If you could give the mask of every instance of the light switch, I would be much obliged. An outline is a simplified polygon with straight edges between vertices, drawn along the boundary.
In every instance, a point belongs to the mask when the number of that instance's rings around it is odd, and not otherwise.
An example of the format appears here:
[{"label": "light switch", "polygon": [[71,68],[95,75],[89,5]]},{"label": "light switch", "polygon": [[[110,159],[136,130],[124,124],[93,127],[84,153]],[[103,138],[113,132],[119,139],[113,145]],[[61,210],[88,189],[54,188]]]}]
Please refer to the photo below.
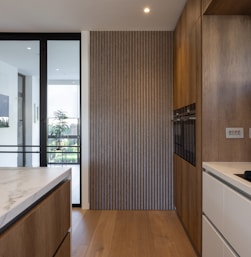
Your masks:
[{"label": "light switch", "polygon": [[[226,138],[244,138],[244,132],[243,128],[226,128]],[[249,137],[250,135],[250,129],[249,131]]]}]

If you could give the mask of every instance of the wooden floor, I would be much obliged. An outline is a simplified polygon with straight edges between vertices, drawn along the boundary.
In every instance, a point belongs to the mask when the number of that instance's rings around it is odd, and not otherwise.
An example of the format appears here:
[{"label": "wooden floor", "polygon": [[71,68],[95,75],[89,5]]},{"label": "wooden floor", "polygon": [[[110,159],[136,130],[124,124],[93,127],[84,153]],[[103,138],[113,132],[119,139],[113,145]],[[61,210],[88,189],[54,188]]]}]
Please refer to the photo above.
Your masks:
[{"label": "wooden floor", "polygon": [[195,257],[196,255],[188,240],[186,235],[174,211],[86,211],[74,208],[72,214],[72,257]]}]

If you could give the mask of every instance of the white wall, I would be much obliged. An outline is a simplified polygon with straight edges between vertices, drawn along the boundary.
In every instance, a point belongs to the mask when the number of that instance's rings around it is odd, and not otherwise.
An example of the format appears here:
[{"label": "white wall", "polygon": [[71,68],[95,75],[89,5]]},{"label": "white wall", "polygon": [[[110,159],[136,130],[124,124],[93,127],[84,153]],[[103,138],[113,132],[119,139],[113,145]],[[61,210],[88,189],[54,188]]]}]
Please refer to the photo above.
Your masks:
[{"label": "white wall", "polygon": [[[26,76],[25,79],[25,144],[28,145],[40,145],[39,130],[40,123],[39,121],[39,117],[37,114],[37,107],[39,112],[39,79],[38,77]],[[26,157],[26,166],[33,167],[37,167],[40,165],[39,158],[39,154],[27,154]],[[34,148],[26,148],[26,150],[37,151],[40,149],[36,148],[32,147]]]},{"label": "white wall", "polygon": [[81,42],[82,44],[81,49],[82,57],[81,55],[82,64],[81,62],[82,67],[81,76],[82,76],[81,87],[81,94],[82,128],[82,140],[81,144],[82,148],[81,147],[82,154],[81,159],[82,157],[82,171],[81,169],[82,175],[82,209],[89,209],[89,143],[90,145],[89,138],[89,125],[90,121],[89,116],[89,90],[90,84],[89,86],[90,54],[90,32],[86,31],[82,31]]},{"label": "white wall", "polygon": [[[18,94],[18,75],[17,68],[13,67],[6,63],[0,61],[0,94],[9,96],[9,128],[0,128],[0,145],[17,145],[17,115],[18,97],[17,92]],[[0,166],[17,166],[17,154],[0,154]],[[15,148],[2,148],[1,146],[1,151],[5,150],[9,151],[18,150]]]},{"label": "white wall", "polygon": [[[17,131],[18,97],[18,69],[0,60],[0,94],[9,96],[9,128],[0,128],[0,145],[17,145],[18,139]],[[26,97],[25,114],[26,122],[25,126],[26,138],[25,145],[39,145],[39,120],[35,121],[34,118],[34,104],[39,107],[39,78],[33,77],[25,77],[26,85],[25,89],[26,93]],[[0,155],[0,166],[10,166],[14,167],[17,166],[17,154],[10,154],[6,153]],[[34,154],[27,159],[27,166],[39,166],[39,154]],[[3,148],[1,147],[0,151],[14,151],[18,148]],[[25,149],[28,150],[38,150],[38,148],[34,149]]]}]

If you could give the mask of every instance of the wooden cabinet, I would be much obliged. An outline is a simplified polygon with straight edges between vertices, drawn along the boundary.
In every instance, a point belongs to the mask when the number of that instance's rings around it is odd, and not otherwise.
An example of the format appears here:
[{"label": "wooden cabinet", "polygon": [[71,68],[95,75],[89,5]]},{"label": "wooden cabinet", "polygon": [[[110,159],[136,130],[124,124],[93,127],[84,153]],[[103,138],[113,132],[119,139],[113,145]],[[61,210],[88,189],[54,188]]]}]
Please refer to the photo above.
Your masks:
[{"label": "wooden cabinet", "polygon": [[200,81],[201,57],[200,53],[201,45],[201,30],[200,7],[200,1],[196,0],[191,0],[185,7],[183,14],[180,19],[175,31],[174,38],[174,86],[174,110],[179,108],[196,102],[196,93],[197,89],[200,85]]},{"label": "wooden cabinet", "polygon": [[201,124],[200,120],[201,106],[201,44],[201,0],[189,0],[186,5],[177,25],[174,35],[174,95],[173,106],[174,110],[191,104],[196,102],[196,167],[190,164],[174,153],[174,201],[177,213],[195,249],[200,256],[201,254],[201,238],[202,228],[201,185]]},{"label": "wooden cabinet", "polygon": [[251,13],[251,1],[249,0],[242,0],[238,1],[234,0],[202,0],[203,2],[203,11],[205,14],[220,15],[250,15]]},{"label": "wooden cabinet", "polygon": [[204,13],[208,7],[209,5],[212,1],[213,0],[202,0],[202,12]]},{"label": "wooden cabinet", "polygon": [[174,158],[174,198],[176,210],[177,214],[181,221],[195,249],[200,253],[201,245],[201,221],[202,217],[201,206],[201,186],[200,179],[197,172],[197,168],[192,165],[177,155],[175,153]]},{"label": "wooden cabinet", "polygon": [[71,248],[71,238],[70,233],[67,233],[67,235],[60,247],[56,253],[54,257],[68,257],[70,256]]},{"label": "wooden cabinet", "polygon": [[[184,164],[182,159],[174,155],[174,183],[175,205],[179,216],[195,249],[201,256],[201,249],[200,240],[194,239],[193,232],[189,225],[192,221],[197,227],[201,226],[201,220],[193,219],[202,209],[198,195],[201,194],[201,167],[202,161],[250,161],[251,141],[248,136],[251,125],[250,113],[251,107],[250,95],[251,74],[249,68],[251,64],[251,19],[249,15],[203,15],[207,14],[219,14],[231,14],[231,8],[237,14],[244,14],[241,10],[245,9],[250,14],[251,0],[234,1],[222,0],[188,0],[175,30],[174,37],[174,110],[192,103],[196,102],[196,167],[193,171]],[[226,128],[239,127],[244,128],[244,139],[226,139]],[[196,203],[196,210],[189,207],[194,200]],[[194,184],[194,188],[190,188],[186,183]],[[194,15],[191,14],[193,5]]]},{"label": "wooden cabinet", "polygon": [[0,234],[0,256],[17,257],[25,257],[29,256],[46,257],[54,256],[56,252],[58,256],[70,257],[70,235],[68,232],[70,228],[71,217],[70,208],[71,210],[70,193],[70,181],[66,181],[55,189],[42,200],[21,217],[16,220],[10,227]]}]

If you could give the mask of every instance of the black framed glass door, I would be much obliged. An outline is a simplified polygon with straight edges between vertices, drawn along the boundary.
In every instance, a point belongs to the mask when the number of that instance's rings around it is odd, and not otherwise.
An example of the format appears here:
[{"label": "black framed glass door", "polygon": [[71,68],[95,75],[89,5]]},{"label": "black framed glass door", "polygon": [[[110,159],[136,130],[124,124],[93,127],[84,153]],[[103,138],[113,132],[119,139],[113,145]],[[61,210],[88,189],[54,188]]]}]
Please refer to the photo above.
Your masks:
[{"label": "black framed glass door", "polygon": [[48,40],[47,45],[47,97],[47,164],[52,167],[72,167],[72,203],[80,203],[80,189],[79,185],[80,181],[80,58],[79,54],[80,44],[80,40]]},{"label": "black framed glass door", "polygon": [[[81,158],[80,133],[80,33],[36,34],[33,33],[23,34],[0,33],[0,167],[11,167],[26,166],[30,167],[47,166],[68,166],[72,168],[72,204],[75,206],[81,206],[81,177],[80,158]],[[61,111],[65,114],[62,124],[55,124],[58,116],[54,114]],[[52,127],[61,129],[57,125],[61,125],[67,129],[60,136],[53,131]]]},{"label": "black framed glass door", "polygon": [[39,107],[40,89],[39,81],[40,79],[40,44],[39,40],[0,40],[0,110],[4,111],[0,115],[0,120],[5,120],[6,124],[0,125],[0,167],[40,166],[40,148],[39,144],[40,140],[40,120],[34,120],[34,115],[36,114],[35,105]]}]

